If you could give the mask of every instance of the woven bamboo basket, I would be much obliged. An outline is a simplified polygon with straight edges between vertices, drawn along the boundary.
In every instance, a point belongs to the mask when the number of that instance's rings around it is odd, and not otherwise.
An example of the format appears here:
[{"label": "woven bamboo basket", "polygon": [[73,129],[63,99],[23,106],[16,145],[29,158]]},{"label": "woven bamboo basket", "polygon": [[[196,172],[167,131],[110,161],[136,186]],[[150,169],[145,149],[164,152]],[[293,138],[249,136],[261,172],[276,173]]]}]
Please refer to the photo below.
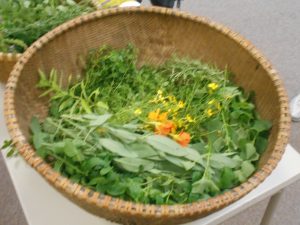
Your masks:
[{"label": "woven bamboo basket", "polygon": [[[287,96],[282,84],[276,72],[271,65],[253,45],[236,33],[221,25],[204,18],[162,8],[138,8],[118,8],[95,12],[75,19],[60,26],[44,36],[32,45],[21,57],[10,76],[5,90],[5,116],[9,132],[17,148],[26,161],[42,175],[50,184],[67,197],[88,211],[112,221],[130,225],[135,224],[147,225],[168,224],[178,224],[197,219],[224,207],[241,198],[262,182],[274,169],[284,152],[289,136],[290,121]],[[140,55],[139,63],[161,64],[174,53],[211,63],[222,69],[226,67],[235,74],[235,82],[247,91],[254,91],[256,95],[255,104],[262,118],[272,121],[273,125],[269,139],[269,144],[259,163],[259,169],[243,184],[215,197],[190,204],[168,206],[148,205],[138,204],[111,197],[91,190],[69,180],[53,170],[43,159],[37,156],[34,149],[29,143],[29,124],[33,115],[38,115],[42,119],[47,115],[48,105],[48,98],[39,98],[40,91],[34,88],[38,80],[38,70],[40,69],[48,73],[54,68],[66,75],[73,74],[80,74],[84,66],[81,62],[82,57],[86,56],[89,50],[105,44],[118,48],[124,47],[129,43],[133,43],[139,50]]]},{"label": "woven bamboo basket", "polygon": [[13,66],[14,66],[18,59],[19,57],[20,59],[21,54],[5,53],[0,52],[0,84],[1,82],[5,83],[7,80],[9,75],[12,70]]},{"label": "woven bamboo basket", "polygon": [[[22,55],[19,53],[12,53],[0,52],[0,82],[4,83],[7,81],[8,77],[14,66],[20,57]],[[91,0],[91,1],[90,5],[96,9],[97,7],[97,6],[93,0]],[[80,2],[80,0],[75,1],[78,2]]]}]

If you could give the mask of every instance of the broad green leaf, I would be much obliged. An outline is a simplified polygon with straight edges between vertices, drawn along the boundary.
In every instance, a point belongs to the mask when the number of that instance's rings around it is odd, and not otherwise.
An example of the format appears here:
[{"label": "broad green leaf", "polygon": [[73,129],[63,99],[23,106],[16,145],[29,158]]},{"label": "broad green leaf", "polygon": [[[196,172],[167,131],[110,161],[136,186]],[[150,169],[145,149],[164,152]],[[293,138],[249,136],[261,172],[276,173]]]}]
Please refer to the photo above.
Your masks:
[{"label": "broad green leaf", "polygon": [[205,148],[205,144],[200,142],[192,144],[191,143],[190,147],[196,150],[200,153],[202,154],[205,153],[206,149]]},{"label": "broad green leaf", "polygon": [[99,143],[106,149],[111,152],[116,154],[120,156],[132,158],[137,157],[137,154],[132,151],[127,150],[124,146],[124,145],[119,142],[113,140],[109,138],[101,138],[100,140],[99,138]]},{"label": "broad green leaf", "polygon": [[205,164],[203,160],[203,158],[200,154],[199,152],[192,148],[187,147],[183,149],[188,153],[186,156],[183,156],[188,159],[201,165],[201,166],[205,166]]},{"label": "broad green leaf", "polygon": [[100,115],[92,114],[85,114],[87,115],[83,115],[83,119],[84,118],[89,120],[89,122],[88,126],[95,127],[101,126],[113,115],[109,114]]},{"label": "broad green leaf", "polygon": [[225,146],[225,142],[223,137],[220,137],[213,142],[213,146],[214,152],[220,152],[221,149]]},{"label": "broad green leaf", "polygon": [[213,153],[210,158],[211,162],[211,166],[215,168],[221,168],[225,167],[232,168],[236,168],[238,166],[238,162],[235,160],[229,157],[222,153]]},{"label": "broad green leaf", "polygon": [[168,154],[176,156],[186,156],[187,154],[183,147],[182,148],[179,144],[167,137],[159,135],[153,135],[146,138],[146,142],[156,149],[156,150],[161,151]]},{"label": "broad green leaf", "polygon": [[118,129],[109,127],[109,129],[112,135],[113,135],[125,142],[132,142],[136,141],[139,136],[139,135],[136,134],[123,129]]},{"label": "broad green leaf", "polygon": [[170,162],[177,166],[181,167],[186,170],[188,170],[192,169],[195,165],[195,163],[187,160],[181,159],[180,158],[168,155],[167,155],[165,159]]},{"label": "broad green leaf", "polygon": [[123,169],[127,171],[137,173],[141,171],[148,171],[152,169],[153,169],[155,164],[152,161],[143,159],[135,158],[119,158],[113,160]]},{"label": "broad green leaf", "polygon": [[[157,152],[151,147],[147,144],[143,143],[133,143],[127,146],[128,149],[136,153],[138,157],[143,158],[147,158],[157,156]],[[161,158],[158,158],[158,160],[161,160]]]}]

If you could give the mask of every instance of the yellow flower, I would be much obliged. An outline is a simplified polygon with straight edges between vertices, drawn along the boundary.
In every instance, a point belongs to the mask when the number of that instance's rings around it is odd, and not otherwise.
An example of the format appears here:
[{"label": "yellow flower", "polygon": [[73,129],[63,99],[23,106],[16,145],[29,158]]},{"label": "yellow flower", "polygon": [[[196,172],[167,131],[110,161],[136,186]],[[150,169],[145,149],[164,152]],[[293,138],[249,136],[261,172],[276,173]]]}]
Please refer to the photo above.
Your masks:
[{"label": "yellow flower", "polygon": [[215,100],[213,99],[209,101],[208,104],[209,105],[211,105],[215,103]]},{"label": "yellow flower", "polygon": [[172,95],[170,96],[171,95],[167,96],[168,100],[171,102],[176,103],[177,101],[175,96]]},{"label": "yellow flower", "polygon": [[208,88],[214,91],[215,90],[220,86],[216,83],[210,83],[209,85],[208,83]]},{"label": "yellow flower", "polygon": [[207,109],[206,112],[207,116],[210,117],[214,114],[212,109]]},{"label": "yellow flower", "polygon": [[134,113],[134,114],[138,116],[139,115],[142,113],[142,110],[139,108],[135,110]]},{"label": "yellow flower", "polygon": [[157,92],[158,95],[162,95],[163,92],[160,88]]},{"label": "yellow flower", "polygon": [[179,110],[180,109],[184,108],[185,104],[183,101],[179,101],[177,107],[178,105]]},{"label": "yellow flower", "polygon": [[194,119],[188,114],[186,117],[187,122],[191,123],[196,121],[194,120],[196,119]]}]

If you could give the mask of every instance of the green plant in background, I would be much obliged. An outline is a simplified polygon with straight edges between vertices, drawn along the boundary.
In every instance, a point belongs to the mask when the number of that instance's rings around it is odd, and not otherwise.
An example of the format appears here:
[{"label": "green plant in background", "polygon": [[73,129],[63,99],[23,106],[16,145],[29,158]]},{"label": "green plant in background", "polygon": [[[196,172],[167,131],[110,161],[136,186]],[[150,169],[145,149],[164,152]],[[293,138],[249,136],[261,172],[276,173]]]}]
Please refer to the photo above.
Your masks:
[{"label": "green plant in background", "polygon": [[44,34],[59,25],[75,17],[85,13],[91,12],[92,8],[88,5],[88,1],[81,1],[78,3],[72,0],[0,0],[0,51],[5,52],[22,52],[35,41]]},{"label": "green plant in background", "polygon": [[157,67],[147,65],[137,68],[137,50],[132,46],[117,50],[106,46],[91,52],[88,58],[84,78],[80,80],[71,82],[64,89],[60,84],[60,76],[54,69],[48,77],[41,71],[38,87],[45,90],[44,95],[50,95],[49,116],[43,121],[33,118],[30,128],[32,135],[32,143],[38,154],[48,162],[54,169],[72,180],[97,191],[127,200],[144,203],[165,204],[186,203],[214,196],[243,182],[254,172],[260,155],[266,149],[269,130],[271,126],[270,122],[260,119],[251,100],[251,95],[246,94],[231,82],[227,71],[222,71],[198,61],[174,57],[162,65]]}]

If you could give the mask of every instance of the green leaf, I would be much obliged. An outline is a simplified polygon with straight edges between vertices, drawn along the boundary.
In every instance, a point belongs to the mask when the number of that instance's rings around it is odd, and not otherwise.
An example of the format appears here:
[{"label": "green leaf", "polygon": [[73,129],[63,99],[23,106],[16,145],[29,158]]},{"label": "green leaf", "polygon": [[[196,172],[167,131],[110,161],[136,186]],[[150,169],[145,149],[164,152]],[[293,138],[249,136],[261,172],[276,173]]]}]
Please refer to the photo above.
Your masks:
[{"label": "green leaf", "polygon": [[101,168],[100,175],[103,176],[109,173],[113,168],[111,166],[107,166],[109,167],[106,167],[102,169]]},{"label": "green leaf", "polygon": [[146,138],[146,142],[156,149],[157,150],[166,153],[170,155],[177,156],[186,156],[187,154],[187,153],[179,144],[167,137],[159,135],[153,135]]},{"label": "green leaf", "polygon": [[255,145],[256,148],[258,153],[261,154],[265,151],[268,145],[268,139],[263,137],[258,136],[256,140]]},{"label": "green leaf", "polygon": [[210,158],[211,162],[211,166],[215,168],[221,168],[226,167],[231,168],[235,168],[239,165],[237,161],[229,157],[222,153],[213,153]]},{"label": "green leaf", "polygon": [[206,149],[205,148],[205,144],[200,142],[192,144],[191,143],[190,147],[196,150],[200,153],[202,154],[205,153]]},{"label": "green leaf", "polygon": [[152,161],[143,159],[135,158],[121,158],[113,160],[123,169],[127,171],[137,173],[141,171],[148,171],[152,169],[153,169],[155,164]]},{"label": "green leaf", "polygon": [[128,186],[128,192],[129,196],[133,198],[136,201],[138,201],[144,193],[142,187],[141,189],[141,184],[133,181],[134,180],[130,180],[130,182]]},{"label": "green leaf", "polygon": [[1,150],[3,150],[12,146],[13,144],[12,140],[4,140],[3,144],[0,149]]},{"label": "green leaf", "polygon": [[106,122],[107,122],[108,119],[111,118],[112,115],[110,114],[99,115],[95,114],[86,114],[82,116],[84,117],[83,118],[90,120],[88,126],[95,127],[101,126]]},{"label": "green leaf", "polygon": [[244,176],[244,177],[248,178],[255,170],[255,168],[252,163],[248,161],[244,161],[241,166],[241,170]]},{"label": "green leaf", "polygon": [[222,137],[220,137],[213,142],[213,146],[214,152],[220,152],[221,149],[224,148],[225,144],[224,138]]},{"label": "green leaf", "polygon": [[139,136],[139,135],[136,134],[123,129],[117,129],[109,127],[110,133],[116,137],[127,143],[129,142],[133,142],[136,141]]},{"label": "green leaf", "polygon": [[222,188],[223,189],[227,189],[232,188],[235,184],[235,174],[234,174],[232,169],[230,168],[224,168],[224,170],[222,172],[220,180],[220,185]]},{"label": "green leaf", "polygon": [[73,143],[71,139],[65,139],[64,142],[65,143],[63,149],[64,152],[67,156],[72,157],[73,157],[79,154],[79,152],[75,145]]},{"label": "green leaf", "polygon": [[259,133],[263,131],[265,131],[269,130],[272,126],[271,122],[266,120],[257,120],[254,122],[254,126],[253,124],[252,129],[256,130]]},{"label": "green leaf", "polygon": [[42,132],[41,131],[41,127],[39,122],[37,118],[36,117],[32,117],[32,119],[30,125],[30,129],[34,135],[35,134]]},{"label": "green leaf", "polygon": [[196,194],[212,193],[212,194],[216,193],[220,191],[216,184],[211,180],[204,177],[201,180],[197,181],[192,184],[192,189],[191,193]]},{"label": "green leaf", "polygon": [[90,114],[91,112],[92,114],[92,111],[87,101],[82,98],[81,99],[81,105],[85,112],[86,113]]},{"label": "green leaf", "polygon": [[[127,146],[128,149],[136,153],[139,158],[146,158],[151,159],[148,157],[152,157],[157,156],[157,152],[151,147],[147,144],[141,143],[133,143]],[[161,158],[158,159],[161,160]]]},{"label": "green leaf", "polygon": [[57,160],[54,164],[54,165],[53,169],[58,172],[62,171],[61,170],[61,168],[63,164],[63,162],[59,160]]},{"label": "green leaf", "polygon": [[253,144],[254,143],[246,143],[245,148],[244,146],[243,150],[241,154],[241,156],[244,160],[248,160],[249,159],[256,154],[256,149]]},{"label": "green leaf", "polygon": [[137,157],[137,154],[133,152],[126,149],[122,143],[121,145],[121,143],[108,138],[103,138],[99,139],[100,144],[106,149],[113,153],[114,153],[120,156],[132,158]]},{"label": "green leaf", "polygon": [[180,158],[168,155],[164,158],[168,161],[172,163],[177,166],[181,167],[187,171],[191,169],[195,166],[195,163],[187,160],[180,159]]},{"label": "green leaf", "polygon": [[107,188],[107,193],[112,196],[117,196],[115,197],[123,195],[126,191],[127,187],[126,183],[122,183],[119,182],[112,184],[108,190]]},{"label": "green leaf", "polygon": [[45,133],[39,132],[35,132],[37,133],[34,133],[32,138],[33,144],[36,150],[37,149],[38,149],[42,147],[44,140],[44,139],[47,135]]},{"label": "green leaf", "polygon": [[95,167],[100,165],[101,167],[103,164],[103,159],[97,158],[98,157],[93,157],[88,160],[84,162],[86,162],[85,169],[86,170],[88,171]]},{"label": "green leaf", "polygon": [[192,161],[199,163],[200,165],[204,165],[205,163],[203,162],[203,158],[198,151],[192,148],[186,147],[185,146],[184,151],[188,152],[187,153],[187,155],[183,156],[186,158]]}]

